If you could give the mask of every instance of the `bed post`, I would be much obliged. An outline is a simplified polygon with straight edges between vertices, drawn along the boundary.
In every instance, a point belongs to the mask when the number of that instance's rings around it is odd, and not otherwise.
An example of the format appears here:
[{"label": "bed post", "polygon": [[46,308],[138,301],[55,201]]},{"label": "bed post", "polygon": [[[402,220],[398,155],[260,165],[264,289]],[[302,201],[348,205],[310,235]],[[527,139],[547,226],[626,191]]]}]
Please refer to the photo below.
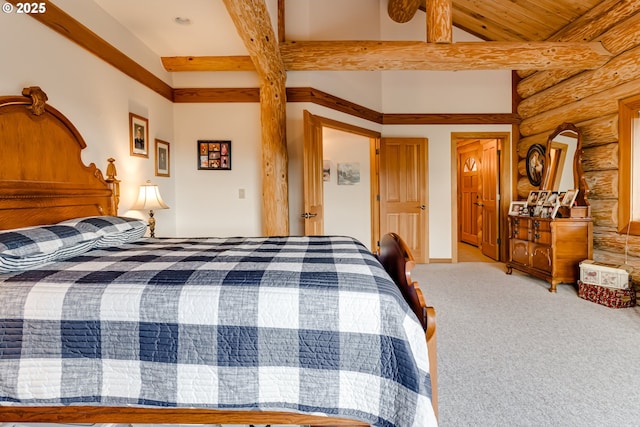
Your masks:
[{"label": "bed post", "polygon": [[438,388],[437,365],[436,318],[436,312],[434,308],[427,305],[423,294],[418,283],[411,279],[411,270],[416,265],[410,249],[404,240],[397,233],[387,233],[382,237],[378,253],[378,259],[400,290],[403,296],[419,320],[424,330],[428,352],[432,392],[432,403],[436,419],[438,415]]},{"label": "bed post", "polygon": [[110,215],[117,215],[118,211],[120,195],[120,190],[119,185],[121,181],[116,178],[117,173],[116,168],[114,163],[116,159],[112,158],[108,158],[108,165],[106,171],[107,176],[105,180],[112,192],[110,203]]}]

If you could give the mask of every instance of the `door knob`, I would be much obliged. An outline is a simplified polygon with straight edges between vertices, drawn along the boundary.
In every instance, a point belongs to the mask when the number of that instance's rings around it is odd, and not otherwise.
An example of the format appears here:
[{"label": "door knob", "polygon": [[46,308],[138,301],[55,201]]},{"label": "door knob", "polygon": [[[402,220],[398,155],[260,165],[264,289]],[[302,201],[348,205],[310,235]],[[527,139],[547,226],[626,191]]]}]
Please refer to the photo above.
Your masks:
[{"label": "door knob", "polygon": [[317,216],[317,213],[312,213],[306,212],[302,214],[301,213],[301,217],[305,218],[306,219],[313,218]]},{"label": "door knob", "polygon": [[426,209],[426,205],[422,204],[424,205],[420,205],[419,208],[419,209],[424,210]]}]

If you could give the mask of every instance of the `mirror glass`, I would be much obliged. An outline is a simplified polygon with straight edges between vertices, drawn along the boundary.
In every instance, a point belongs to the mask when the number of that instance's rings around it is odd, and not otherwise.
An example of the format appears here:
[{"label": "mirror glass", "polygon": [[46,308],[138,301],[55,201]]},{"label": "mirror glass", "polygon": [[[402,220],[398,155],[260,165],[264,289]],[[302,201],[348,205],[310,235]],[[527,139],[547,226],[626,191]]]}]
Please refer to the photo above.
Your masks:
[{"label": "mirror glass", "polygon": [[574,171],[573,162],[575,155],[578,142],[578,134],[571,130],[567,130],[560,133],[556,134],[550,139],[547,147],[548,157],[545,179],[541,185],[541,190],[562,191],[570,189],[577,188],[574,182]]},{"label": "mirror glass", "polygon": [[562,191],[579,188],[580,175],[582,170],[581,163],[581,138],[579,129],[575,125],[568,123],[564,123],[557,128],[549,137],[547,143],[542,181],[540,188],[541,190]]}]

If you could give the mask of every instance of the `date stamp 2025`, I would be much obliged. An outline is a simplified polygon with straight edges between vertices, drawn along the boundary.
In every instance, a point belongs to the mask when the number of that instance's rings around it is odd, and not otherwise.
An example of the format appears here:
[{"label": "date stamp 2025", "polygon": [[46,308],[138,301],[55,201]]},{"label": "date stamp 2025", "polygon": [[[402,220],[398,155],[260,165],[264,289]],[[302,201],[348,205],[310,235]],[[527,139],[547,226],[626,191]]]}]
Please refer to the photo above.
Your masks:
[{"label": "date stamp 2025", "polygon": [[5,1],[2,5],[2,11],[7,14],[15,13],[18,14],[41,14],[46,13],[46,2],[17,2],[14,4]]}]

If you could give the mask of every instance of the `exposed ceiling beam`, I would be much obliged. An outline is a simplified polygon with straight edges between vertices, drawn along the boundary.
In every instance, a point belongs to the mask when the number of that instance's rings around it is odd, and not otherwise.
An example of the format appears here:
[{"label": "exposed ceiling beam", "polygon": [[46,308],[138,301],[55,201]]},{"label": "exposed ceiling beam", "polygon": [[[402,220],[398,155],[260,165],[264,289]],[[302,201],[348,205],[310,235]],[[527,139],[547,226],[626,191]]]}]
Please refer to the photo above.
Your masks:
[{"label": "exposed ceiling beam", "polygon": [[411,20],[414,16],[417,11],[423,0],[389,0],[388,5],[388,14],[391,19],[396,22],[401,23],[405,23]]},{"label": "exposed ceiling beam", "polygon": [[229,14],[246,48],[257,71],[263,82],[271,85],[286,81],[286,71],[278,47],[278,40],[271,24],[271,20],[264,0],[223,0]]},{"label": "exposed ceiling beam", "polygon": [[[606,63],[613,56],[598,42],[466,42],[446,44],[438,44],[422,42],[388,41],[306,41],[302,42],[285,42],[280,45],[280,52],[286,70],[297,71],[318,71],[322,70],[353,71],[410,70],[424,70],[445,71],[515,69],[519,70],[560,69],[595,69]],[[171,65],[170,71],[236,71],[240,69],[248,70],[246,57],[207,57],[181,57],[163,58],[163,63]]]},{"label": "exposed ceiling beam", "polygon": [[372,41],[306,41],[304,42],[288,42],[281,45],[280,50],[287,70],[299,71],[338,70],[368,71],[381,70],[434,70],[451,71],[455,70],[538,69],[564,68],[587,69],[597,68],[607,62],[613,56],[599,43],[572,42],[568,43],[531,42],[522,43],[504,42],[470,42],[446,44],[438,44],[422,42],[388,41],[384,42]]},{"label": "exposed ceiling beam", "polygon": [[162,57],[161,60],[163,65],[166,70],[171,72],[186,71],[257,71],[250,56],[202,56],[198,57],[190,56],[179,56],[177,57]]}]

